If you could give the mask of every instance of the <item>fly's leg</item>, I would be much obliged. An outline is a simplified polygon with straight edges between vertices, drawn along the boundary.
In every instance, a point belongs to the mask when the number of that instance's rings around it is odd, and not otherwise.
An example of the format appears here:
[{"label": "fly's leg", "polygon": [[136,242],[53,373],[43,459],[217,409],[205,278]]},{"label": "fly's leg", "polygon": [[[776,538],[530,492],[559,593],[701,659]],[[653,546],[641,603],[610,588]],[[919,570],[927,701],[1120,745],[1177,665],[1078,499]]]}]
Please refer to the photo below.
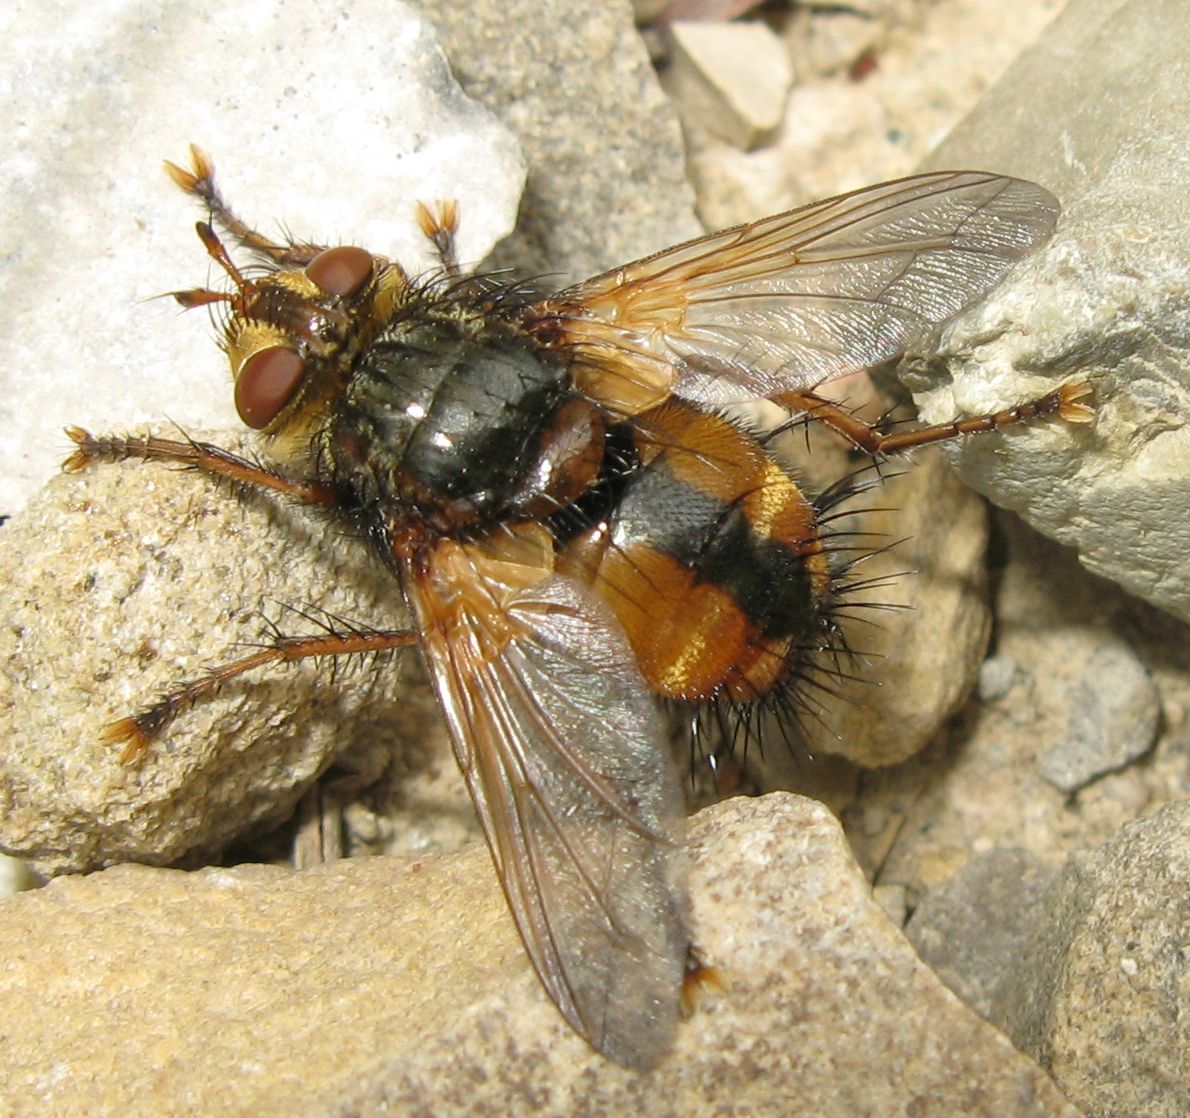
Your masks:
[{"label": "fly's leg", "polygon": [[[178,714],[214,692],[229,681],[248,672],[274,663],[292,663],[308,658],[364,655],[408,647],[418,642],[417,634],[411,630],[335,629],[327,625],[326,631],[312,636],[294,637],[279,635],[250,655],[215,667],[198,678],[177,686],[144,711],[106,726],[101,739],[106,743],[122,745],[121,763],[132,763],[143,756],[153,740]],[[78,472],[97,462],[113,462],[132,458],[177,463],[215,477],[290,497],[307,504],[333,509],[342,503],[336,488],[314,481],[288,478],[211,444],[146,437],[116,436],[96,437],[76,426],[66,430],[77,448],[62,466],[68,472]]]},{"label": "fly's leg", "polygon": [[417,203],[417,218],[420,230],[432,243],[445,273],[452,279],[459,279],[463,276],[457,260],[455,241],[459,223],[458,206],[455,200],[435,202],[433,208],[422,202]]},{"label": "fly's leg", "polygon": [[236,215],[225,202],[215,184],[213,162],[206,152],[192,144],[190,148],[191,165],[189,170],[165,160],[164,166],[167,173],[176,184],[205,203],[213,219],[232,237],[247,249],[264,255],[283,268],[300,268],[309,263],[321,250],[321,246],[294,242],[278,243],[251,228]]},{"label": "fly's leg", "polygon": [[342,503],[341,496],[335,488],[320,482],[289,478],[211,444],[192,441],[130,436],[94,436],[82,428],[71,426],[65,432],[77,448],[62,464],[65,472],[79,472],[96,462],[116,462],[134,458],[146,461],[172,462],[197,470],[209,476],[228,479],[236,483],[281,494],[307,504],[328,508],[336,507]]},{"label": "fly's leg", "polygon": [[771,398],[775,403],[792,411],[804,412],[809,420],[821,423],[840,434],[858,448],[873,456],[885,456],[932,443],[948,440],[962,435],[990,431],[1027,422],[1039,417],[1055,415],[1069,423],[1086,424],[1094,420],[1093,404],[1087,403],[1092,390],[1086,381],[1077,381],[1064,385],[1040,398],[1004,410],[892,434],[859,418],[839,405],[808,390],[786,392]]},{"label": "fly's leg", "polygon": [[279,663],[295,663],[303,659],[373,654],[409,647],[418,643],[418,635],[412,630],[356,630],[338,631],[328,627],[326,632],[310,636],[278,636],[250,655],[213,668],[204,674],[169,691],[155,703],[133,716],[121,719],[107,726],[100,737],[104,744],[123,746],[120,758],[122,765],[141,760],[158,734],[181,712],[214,693],[232,679],[267,665]]},{"label": "fly's leg", "polygon": [[703,996],[706,992],[723,993],[728,989],[729,984],[725,975],[720,969],[705,962],[699,949],[693,944],[688,944],[683,980],[680,995],[680,1008],[683,1018],[688,1019],[696,1012]]}]

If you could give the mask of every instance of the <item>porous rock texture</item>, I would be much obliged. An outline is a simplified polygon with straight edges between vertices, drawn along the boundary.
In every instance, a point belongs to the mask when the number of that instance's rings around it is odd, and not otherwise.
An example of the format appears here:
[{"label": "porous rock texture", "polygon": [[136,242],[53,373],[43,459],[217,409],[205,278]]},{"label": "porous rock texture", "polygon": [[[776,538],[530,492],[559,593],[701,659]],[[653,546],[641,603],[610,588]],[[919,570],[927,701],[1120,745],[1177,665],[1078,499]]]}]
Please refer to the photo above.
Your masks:
[{"label": "porous rock texture", "polygon": [[610,1065],[569,1032],[532,976],[482,848],[430,860],[353,859],[301,873],[260,866],[186,873],[127,866],[21,895],[0,908],[0,998],[14,1027],[6,1037],[0,1103],[9,1114],[174,1115],[287,1113],[313,1116],[421,1113],[457,1116],[532,1111],[542,1115],[641,1113],[679,1116],[728,1110],[774,1116],[788,1114],[791,1098],[809,1098],[822,1118],[911,1113],[919,1118],[1078,1118],[1034,1063],[943,988],[873,901],[832,815],[812,801],[777,793],[761,800],[733,800],[700,815],[691,830],[693,914],[700,951],[723,973],[724,989],[706,990],[667,1060],[642,1076]]},{"label": "porous rock texture", "polygon": [[1016,278],[949,329],[927,372],[910,376],[923,416],[933,422],[956,413],[975,413],[1038,394],[1057,380],[1086,379],[1095,391],[1096,421],[1089,429],[1044,429],[992,445],[975,440],[946,450],[967,481],[1053,538],[1077,550],[1085,566],[1185,620],[1190,619],[1190,424],[1190,222],[1190,65],[1182,46],[1190,32],[1190,8],[1176,0],[1074,0],[1034,48],[1023,55],[973,114],[929,157],[929,167],[979,164],[1044,183],[1063,201],[1063,216],[1051,245],[1016,271]]}]

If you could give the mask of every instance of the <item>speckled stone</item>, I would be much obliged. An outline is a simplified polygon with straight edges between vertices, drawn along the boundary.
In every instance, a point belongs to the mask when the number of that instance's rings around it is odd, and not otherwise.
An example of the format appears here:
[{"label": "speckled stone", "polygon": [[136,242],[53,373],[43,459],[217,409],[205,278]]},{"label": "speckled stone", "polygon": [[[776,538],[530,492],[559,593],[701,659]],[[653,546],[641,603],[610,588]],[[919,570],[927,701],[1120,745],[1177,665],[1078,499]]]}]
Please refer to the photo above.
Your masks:
[{"label": "speckled stone", "polygon": [[1100,848],[1071,857],[1044,904],[1044,916],[1012,975],[991,1007],[991,1017],[1022,1047],[1047,1067],[1070,1098],[1090,1114],[1127,1115],[1131,1118],[1179,1118],[1190,1111],[1186,1009],[1189,992],[1185,954],[1190,918],[1190,802],[1184,800],[1128,825]]},{"label": "speckled stone", "polygon": [[416,801],[417,776],[438,768],[454,775],[460,820],[472,819],[430,694],[407,687],[399,656],[333,675],[312,661],[247,677],[178,717],[139,765],[121,766],[118,749],[101,741],[104,726],[138,711],[180,679],[192,679],[211,664],[235,658],[268,635],[268,620],[290,633],[316,632],[317,621],[288,610],[283,603],[379,627],[400,627],[403,607],[391,575],[379,568],[363,544],[328,528],[323,518],[265,497],[237,501],[193,473],[129,462],[57,478],[0,532],[0,579],[6,587],[0,631],[0,733],[8,744],[0,758],[0,846],[25,857],[43,873],[77,872],[128,860],[163,865],[214,858],[235,839],[285,820],[307,788],[335,761],[337,771],[375,780],[396,755],[404,768],[407,803]]},{"label": "speckled stone", "polygon": [[511,267],[561,287],[703,233],[694,210],[694,192],[686,176],[685,146],[676,114],[662,91],[625,0],[426,0],[420,5],[436,27],[463,89],[503,121],[517,138],[531,168],[515,231],[498,246],[489,262],[496,267]]},{"label": "speckled stone", "polygon": [[1082,683],[1070,691],[1065,734],[1041,753],[1037,763],[1041,776],[1068,795],[1103,774],[1119,769],[1145,755],[1154,743],[1160,718],[1160,698],[1152,679],[1133,650],[1120,639],[1108,638],[1086,650],[1085,662],[1077,671]]},{"label": "speckled stone", "polygon": [[263,866],[184,873],[123,866],[85,879],[65,879],[0,905],[0,992],[7,1028],[0,1106],[18,1117],[43,1113],[134,1116],[431,1113],[442,1116],[524,1112],[551,1115],[643,1113],[677,1117],[724,1112],[787,1115],[790,1098],[811,1098],[821,1118],[903,1113],[922,1118],[1078,1118],[1041,1071],[941,986],[872,900],[831,814],[806,799],[776,795],[732,801],[695,818],[692,829],[692,891],[699,950],[724,976],[723,990],[706,990],[666,1062],[644,1077],[607,1064],[567,1029],[540,989],[520,948],[484,849],[436,860],[356,859],[299,874]]}]

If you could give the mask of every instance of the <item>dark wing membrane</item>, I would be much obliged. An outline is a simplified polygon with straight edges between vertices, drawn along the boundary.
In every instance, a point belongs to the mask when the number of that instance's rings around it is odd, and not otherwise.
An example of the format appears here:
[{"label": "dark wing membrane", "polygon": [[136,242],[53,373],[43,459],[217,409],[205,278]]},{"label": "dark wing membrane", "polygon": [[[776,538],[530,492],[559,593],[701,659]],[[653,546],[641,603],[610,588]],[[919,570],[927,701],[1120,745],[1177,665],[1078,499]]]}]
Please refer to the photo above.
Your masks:
[{"label": "dark wing membrane", "polygon": [[878,185],[695,240],[595,278],[566,291],[544,306],[561,338],[592,372],[582,380],[584,391],[598,390],[598,368],[609,367],[609,397],[631,396],[618,384],[625,376],[699,402],[717,405],[803,387],[892,358],[995,286],[1011,266],[1051,233],[1059,204],[1046,190],[1029,182],[978,172],[936,172]]},{"label": "dark wing membrane", "polygon": [[443,586],[431,576],[407,584],[422,626],[426,655],[458,758],[483,826],[505,894],[537,974],[566,1018],[597,1049],[626,1067],[653,1067],[672,1045],[688,943],[681,787],[663,728],[620,626],[604,603],[578,581],[553,575],[529,589],[486,595],[470,587]]}]

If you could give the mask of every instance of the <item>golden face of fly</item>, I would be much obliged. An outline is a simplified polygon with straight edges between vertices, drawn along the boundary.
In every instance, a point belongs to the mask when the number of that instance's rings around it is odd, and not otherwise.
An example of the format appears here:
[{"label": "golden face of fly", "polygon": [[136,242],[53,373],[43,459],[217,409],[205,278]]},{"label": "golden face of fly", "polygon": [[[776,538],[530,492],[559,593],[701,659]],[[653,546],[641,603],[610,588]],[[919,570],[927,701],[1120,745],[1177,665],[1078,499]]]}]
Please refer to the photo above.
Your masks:
[{"label": "golden face of fly", "polygon": [[[311,246],[291,246],[276,262],[282,265],[250,279],[235,265],[211,225],[200,221],[196,229],[210,256],[219,264],[235,287],[231,292],[195,289],[174,294],[183,307],[225,303],[230,312],[225,319],[223,343],[231,366],[237,412],[244,424],[277,442],[274,454],[287,459],[285,447],[299,445],[350,378],[352,362],[391,318],[409,283],[403,270],[383,257],[351,245],[315,249]],[[188,192],[202,195],[204,190],[213,190],[213,168],[206,156],[196,150],[192,171],[167,162],[168,174]]]},{"label": "golden face of fly", "polygon": [[[847,651],[837,621],[853,584],[825,514],[848,490],[808,495],[754,432],[722,415],[721,406],[759,397],[808,416],[875,456],[1056,413],[1069,422],[1089,422],[1086,385],[1074,383],[1001,412],[891,435],[816,394],[819,382],[889,359],[992,288],[1009,267],[1049,235],[1058,205],[1040,186],[985,173],[940,172],[875,186],[683,244],[553,294],[459,270],[454,254],[455,207],[419,208],[419,223],[439,254],[440,271],[414,283],[399,265],[359,248],[272,242],[243,223],[218,196],[209,159],[195,149],[190,170],[167,164],[172,177],[211,210],[198,234],[230,280],[231,290],[180,292],[183,305],[225,304],[225,338],[239,413],[285,469],[273,471],[203,443],[93,436],[74,427],[70,468],[127,457],[187,463],[205,472],[321,506],[368,533],[380,562],[397,578],[413,625],[289,635],[188,683],[105,732],[136,763],[170,721],[238,675],[275,663],[420,646],[506,896],[534,969],[565,1019],[601,1053],[631,1068],[651,1068],[672,1046],[684,985],[695,972],[684,871],[681,787],[655,703],[790,706]],[[248,275],[233,262],[214,226],[261,265]]]}]

